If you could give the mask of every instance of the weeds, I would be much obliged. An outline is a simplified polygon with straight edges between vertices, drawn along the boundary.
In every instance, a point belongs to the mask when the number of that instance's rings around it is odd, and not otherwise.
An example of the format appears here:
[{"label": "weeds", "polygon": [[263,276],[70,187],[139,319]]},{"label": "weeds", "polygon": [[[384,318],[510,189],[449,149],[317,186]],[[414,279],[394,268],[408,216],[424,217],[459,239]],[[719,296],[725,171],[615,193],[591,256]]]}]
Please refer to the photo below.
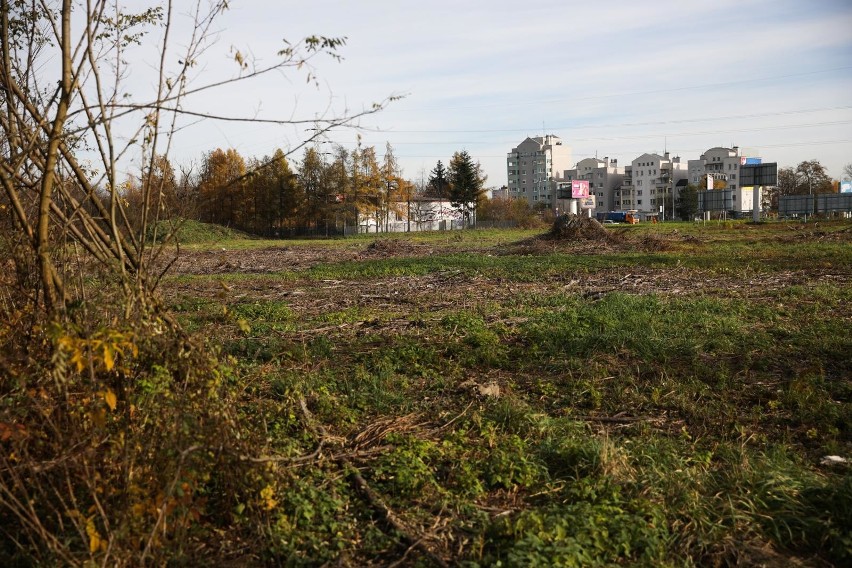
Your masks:
[{"label": "weeds", "polygon": [[[201,296],[186,294],[186,283],[206,287],[207,276],[175,281],[174,310],[187,328],[202,330],[221,355],[216,362],[169,335],[143,342],[137,329],[70,335],[41,380],[22,372],[4,383],[0,435],[5,449],[25,448],[33,465],[73,459],[81,441],[89,449],[73,480],[80,516],[57,516],[48,509],[51,483],[45,471],[27,473],[46,488],[39,505],[64,544],[55,553],[41,541],[0,549],[0,557],[14,561],[79,563],[127,558],[172,562],[228,561],[292,565],[407,563],[411,565],[731,565],[803,563],[846,565],[851,557],[852,469],[818,465],[823,454],[849,456],[851,412],[848,273],[822,278],[824,257],[805,241],[778,252],[778,243],[762,233],[754,249],[767,258],[794,259],[790,268],[773,259],[755,268],[740,265],[750,244],[726,230],[678,228],[721,243],[687,258],[677,247],[661,252],[616,252],[578,257],[557,249],[539,255],[452,253],[322,264],[277,280],[270,274],[224,279],[233,290]],[[59,408],[60,392],[74,392],[74,436],[58,439],[69,451],[39,454],[59,429],[33,435],[41,388]],[[55,367],[74,380],[75,389],[52,392]],[[14,540],[25,534],[6,508],[0,524]],[[130,483],[120,467],[102,469],[104,463],[133,463]],[[497,232],[475,247],[500,241]],[[6,476],[18,466],[7,459]],[[653,232],[671,243],[672,234]]]}]

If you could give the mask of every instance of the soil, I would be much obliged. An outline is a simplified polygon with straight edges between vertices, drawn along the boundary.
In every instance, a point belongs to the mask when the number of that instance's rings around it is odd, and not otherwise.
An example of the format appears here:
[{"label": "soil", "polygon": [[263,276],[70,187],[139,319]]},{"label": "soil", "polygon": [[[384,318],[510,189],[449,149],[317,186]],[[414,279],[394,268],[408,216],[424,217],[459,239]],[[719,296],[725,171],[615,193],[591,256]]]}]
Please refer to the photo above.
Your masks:
[{"label": "soil", "polygon": [[[680,235],[675,232],[666,236],[646,235],[636,238],[618,237],[606,240],[563,240],[547,235],[495,248],[460,248],[458,243],[424,245],[400,239],[381,239],[362,247],[284,246],[247,250],[182,251],[169,270],[169,275],[272,274],[287,271],[296,272],[297,278],[277,279],[273,277],[230,279],[224,284],[216,279],[167,279],[162,286],[167,296],[216,297],[228,301],[285,299],[295,312],[312,313],[356,307],[411,310],[412,305],[423,312],[455,306],[473,307],[484,303],[508,301],[525,295],[571,292],[594,302],[608,293],[617,291],[634,294],[705,295],[732,297],[765,297],[768,292],[791,286],[831,282],[846,285],[852,282],[852,267],[833,266],[819,269],[724,273],[678,266],[665,268],[640,266],[595,271],[577,270],[531,282],[509,281],[450,270],[425,275],[359,279],[357,283],[334,280],[317,281],[299,278],[298,273],[320,264],[383,258],[400,258],[465,253],[488,255],[542,255],[558,251],[578,255],[587,255],[628,250],[655,251],[713,246],[692,235]],[[852,230],[825,235],[817,231],[807,234],[801,233],[768,237],[775,239],[840,239],[852,241]]]}]

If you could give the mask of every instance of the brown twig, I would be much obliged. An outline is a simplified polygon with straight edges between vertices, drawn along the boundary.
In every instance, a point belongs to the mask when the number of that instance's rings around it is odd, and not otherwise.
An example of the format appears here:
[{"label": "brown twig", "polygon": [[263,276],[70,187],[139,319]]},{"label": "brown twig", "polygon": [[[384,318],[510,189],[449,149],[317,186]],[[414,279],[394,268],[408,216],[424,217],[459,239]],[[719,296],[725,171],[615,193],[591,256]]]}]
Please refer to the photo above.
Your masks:
[{"label": "brown twig", "polygon": [[[439,556],[435,553],[423,542],[423,538],[416,538],[410,534],[399,518],[384,502],[380,495],[371,488],[358,469],[346,455],[340,454],[334,458],[348,474],[349,479],[371,507],[380,514],[381,518],[397,532],[402,540],[411,548],[415,548],[424,554],[438,566],[445,568],[449,565]],[[300,398],[299,403],[306,420],[307,427],[316,435],[323,439],[328,437],[327,433],[322,425],[316,423],[304,399]]]}]

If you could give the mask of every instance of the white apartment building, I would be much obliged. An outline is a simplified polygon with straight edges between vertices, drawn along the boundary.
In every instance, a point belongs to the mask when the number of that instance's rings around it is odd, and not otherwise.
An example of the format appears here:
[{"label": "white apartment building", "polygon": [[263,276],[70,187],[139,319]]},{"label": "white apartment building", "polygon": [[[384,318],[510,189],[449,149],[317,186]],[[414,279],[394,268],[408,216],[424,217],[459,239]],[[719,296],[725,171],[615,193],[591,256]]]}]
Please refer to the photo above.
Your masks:
[{"label": "white apartment building", "polygon": [[670,157],[669,151],[662,154],[646,153],[633,160],[630,166],[626,166],[621,187],[614,191],[613,210],[636,210],[645,218],[659,216],[663,206],[666,219],[671,217],[673,213],[671,209],[673,190],[679,180],[687,178],[689,173],[686,166],[679,157]]},{"label": "white apartment building", "polygon": [[[711,174],[715,180],[722,180],[726,182],[725,192],[728,198],[723,209],[740,213],[753,210],[753,187],[743,188],[739,183],[741,166],[746,164],[747,160],[753,161],[758,159],[740,155],[739,147],[735,146],[731,148],[717,147],[709,149],[696,160],[688,160],[689,182],[696,186],[702,183],[705,174]],[[756,154],[755,150],[746,152]]]},{"label": "white apartment building", "polygon": [[558,136],[550,134],[539,137],[528,137],[507,155],[508,195],[512,198],[522,198],[527,200],[531,206],[554,207],[554,187],[553,182],[561,171],[571,166],[571,148],[564,145]]},{"label": "white apartment building", "polygon": [[562,179],[555,182],[556,188],[556,206],[560,212],[569,211],[569,201],[571,197],[571,180],[589,180],[589,194],[595,196],[595,209],[592,213],[610,211],[614,209],[615,192],[620,188],[623,182],[624,172],[617,164],[617,160],[606,157],[600,159],[595,157],[583,159],[577,163],[574,169],[564,171]]}]

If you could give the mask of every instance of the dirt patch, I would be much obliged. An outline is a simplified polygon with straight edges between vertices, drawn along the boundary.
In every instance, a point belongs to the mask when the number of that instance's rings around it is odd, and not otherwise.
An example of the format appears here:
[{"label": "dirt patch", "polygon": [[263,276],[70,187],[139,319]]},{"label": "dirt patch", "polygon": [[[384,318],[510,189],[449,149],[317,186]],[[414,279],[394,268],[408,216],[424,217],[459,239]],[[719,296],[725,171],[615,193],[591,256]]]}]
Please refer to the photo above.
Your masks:
[{"label": "dirt patch", "polygon": [[432,247],[425,245],[414,243],[406,240],[393,238],[389,239],[378,239],[369,244],[361,255],[362,257],[373,258],[386,258],[399,257],[427,255],[433,252]]},{"label": "dirt patch", "polygon": [[565,240],[576,241],[583,240],[606,241],[611,240],[614,234],[606,230],[596,219],[574,215],[561,215],[555,220],[551,229],[546,238],[557,240]]},{"label": "dirt patch", "polygon": [[320,263],[356,260],[360,258],[360,250],[319,247],[296,247],[282,246],[243,250],[231,250],[223,248],[203,251],[191,251],[181,250],[179,254],[160,260],[159,265],[164,268],[170,261],[169,274],[221,274],[238,272],[250,274],[305,270]]}]

